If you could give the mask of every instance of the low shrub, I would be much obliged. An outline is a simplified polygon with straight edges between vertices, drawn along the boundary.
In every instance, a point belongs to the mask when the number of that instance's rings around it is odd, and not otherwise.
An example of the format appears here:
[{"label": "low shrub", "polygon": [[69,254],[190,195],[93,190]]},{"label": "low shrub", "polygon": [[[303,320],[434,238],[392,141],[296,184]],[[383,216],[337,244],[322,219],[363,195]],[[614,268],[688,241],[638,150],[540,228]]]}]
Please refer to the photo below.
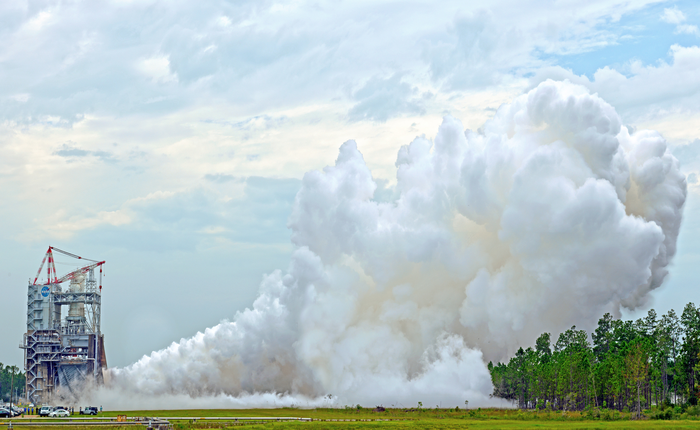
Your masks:
[{"label": "low shrub", "polygon": [[694,405],[696,406],[689,406],[691,407],[687,408],[686,413],[690,416],[691,416],[695,417],[700,416],[700,406]]},{"label": "low shrub", "polygon": [[674,408],[668,407],[664,409],[659,408],[651,410],[648,414],[648,418],[655,420],[670,420],[674,418]]}]

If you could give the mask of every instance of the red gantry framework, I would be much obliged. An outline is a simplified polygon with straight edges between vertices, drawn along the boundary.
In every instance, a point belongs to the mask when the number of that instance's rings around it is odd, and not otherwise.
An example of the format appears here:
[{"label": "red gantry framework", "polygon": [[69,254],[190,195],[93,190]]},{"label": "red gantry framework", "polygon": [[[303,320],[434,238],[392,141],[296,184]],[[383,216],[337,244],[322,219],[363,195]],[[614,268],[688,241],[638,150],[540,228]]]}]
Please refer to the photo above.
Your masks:
[{"label": "red gantry framework", "polygon": [[[21,346],[25,351],[26,391],[28,401],[37,404],[47,403],[55,393],[64,398],[77,397],[84,384],[90,379],[100,384],[103,380],[102,370],[107,367],[104,349],[104,338],[100,329],[101,317],[102,267],[106,261],[90,260],[57,248],[49,246],[35,278],[28,286],[27,331]],[[91,263],[59,278],[55,266],[54,251],[66,256]],[[47,279],[45,284],[38,283],[40,274],[47,263]],[[99,266],[99,286],[94,272]],[[64,306],[69,307],[67,316],[61,311]],[[64,290],[60,284],[69,281],[69,286]]]},{"label": "red gantry framework", "polygon": [[[32,284],[37,286],[37,282],[44,265],[48,258],[47,275],[47,281],[45,285],[54,284],[59,284],[68,280],[74,279],[77,274],[84,274],[92,270],[97,267],[100,267],[100,282],[99,289],[102,290],[102,265],[106,262],[87,259],[51,246],[50,245],[37,272],[37,274]],[[94,264],[89,265],[76,270],[58,279],[53,252],[54,250],[67,256],[82,260],[94,262]]]}]

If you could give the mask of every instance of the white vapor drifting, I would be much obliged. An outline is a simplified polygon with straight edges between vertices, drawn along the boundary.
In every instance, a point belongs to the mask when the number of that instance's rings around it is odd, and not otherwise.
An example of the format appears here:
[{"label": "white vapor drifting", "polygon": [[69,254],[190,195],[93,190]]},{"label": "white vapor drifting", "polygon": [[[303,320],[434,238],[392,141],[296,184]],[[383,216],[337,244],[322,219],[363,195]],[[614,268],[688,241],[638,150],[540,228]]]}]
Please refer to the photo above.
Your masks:
[{"label": "white vapor drifting", "polygon": [[649,291],[661,285],[674,252],[686,193],[685,177],[657,131],[629,132],[611,106],[582,87],[565,82],[548,81],[503,107],[479,131],[464,130],[458,119],[446,117],[433,142],[421,137],[398,150],[396,183],[392,197],[378,201],[377,185],[354,141],[344,143],[334,166],[306,173],[289,221],[296,247],[287,272],[276,271],[265,278],[253,307],[237,314],[232,322],[225,322],[120,369],[111,369],[109,389],[122,393],[120,407],[127,407],[129,400],[212,396],[229,405],[275,405],[264,397],[277,392],[296,404],[321,404],[323,395],[333,394],[339,404],[456,405],[485,403],[492,388],[484,360],[505,358],[518,345],[531,344],[540,332],[557,332],[574,324],[590,328],[604,312],[645,305]]}]

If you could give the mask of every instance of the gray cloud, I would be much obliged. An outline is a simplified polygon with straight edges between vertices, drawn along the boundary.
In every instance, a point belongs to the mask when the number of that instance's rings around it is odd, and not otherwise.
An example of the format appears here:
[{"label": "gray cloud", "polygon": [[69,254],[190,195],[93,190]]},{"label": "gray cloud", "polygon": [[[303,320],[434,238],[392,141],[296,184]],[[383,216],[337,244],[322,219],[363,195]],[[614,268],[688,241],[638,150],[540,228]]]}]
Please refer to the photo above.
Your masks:
[{"label": "gray cloud", "polygon": [[64,148],[60,150],[54,152],[54,154],[63,157],[83,157],[91,154],[91,151],[81,150],[83,149],[67,147],[64,144]]},{"label": "gray cloud", "polygon": [[[374,97],[358,94],[350,117],[383,120],[386,109],[397,108],[391,115],[423,111],[419,99],[409,98],[400,80],[381,83],[376,76],[394,76],[402,70],[415,70],[414,82],[422,79],[426,65],[434,81],[446,90],[479,87],[528,72],[539,63],[536,53],[566,51],[579,42],[604,34],[597,26],[599,19],[612,13],[621,15],[641,6],[622,1],[612,5],[602,0],[590,6],[587,16],[569,16],[569,7],[542,9],[532,5],[501,0],[492,10],[502,10],[497,19],[491,11],[466,11],[455,18],[455,11],[468,7],[458,1],[406,4],[399,10],[389,3],[339,4],[328,2],[274,3],[270,1],[212,2],[202,4],[156,1],[104,4],[98,8],[86,3],[43,2],[25,8],[8,2],[1,8],[0,55],[4,59],[0,77],[4,84],[0,92],[0,118],[20,123],[36,123],[68,127],[88,115],[156,115],[203,103],[232,103],[248,115],[308,103],[316,103],[343,96],[340,88],[355,87],[362,82],[379,84],[388,94]],[[541,29],[540,20],[556,23]]]},{"label": "gray cloud", "polygon": [[223,183],[242,180],[244,179],[228,174],[207,174],[203,177],[208,181],[219,183]]},{"label": "gray cloud", "polygon": [[267,115],[259,115],[247,119],[230,124],[233,128],[246,131],[265,130],[278,127],[282,125],[287,121],[287,117],[274,117]]},{"label": "gray cloud", "polygon": [[264,114],[266,115],[258,115],[238,121],[217,120],[209,119],[201,121],[207,124],[216,124],[230,127],[236,131],[241,132],[240,137],[243,140],[249,140],[254,138],[267,131],[280,128],[288,124],[291,121],[285,116],[272,116]]},{"label": "gray cloud", "polygon": [[353,122],[366,119],[383,122],[392,117],[404,114],[425,114],[425,101],[433,95],[429,93],[421,95],[416,87],[402,81],[402,75],[397,73],[386,79],[375,77],[366,82],[364,86],[353,93],[353,99],[358,102],[350,109],[348,116]]},{"label": "gray cloud", "polygon": [[115,162],[116,160],[110,152],[98,150],[94,151],[82,149],[78,147],[71,143],[72,144],[63,144],[61,148],[53,153],[53,154],[61,157],[70,159],[73,158],[79,158],[91,156],[95,157],[105,162]]},{"label": "gray cloud", "polygon": [[289,237],[286,222],[300,184],[300,180],[251,177],[244,179],[225,174],[209,174],[204,177],[210,184],[223,185],[244,180],[243,197],[223,200],[221,193],[215,188],[200,186],[169,194],[156,194],[127,203],[122,209],[133,215],[133,222],[124,225],[107,228],[113,231],[115,241],[123,244],[125,248],[140,248],[152,245],[158,247],[168,244],[171,248],[192,250],[202,242],[213,236],[239,242],[273,243]]},{"label": "gray cloud", "polygon": [[376,188],[372,200],[378,202],[383,203],[394,202],[400,197],[400,193],[398,191],[395,186],[390,186],[388,180],[379,178],[375,178]]},{"label": "gray cloud", "polygon": [[490,10],[480,10],[457,16],[446,34],[431,39],[424,50],[424,58],[429,62],[431,75],[434,81],[443,82],[448,89],[461,89],[473,87],[483,87],[487,85],[500,83],[508,71],[516,64],[527,64],[530,50],[534,47],[529,45],[521,30],[514,26],[509,27],[496,19]]},{"label": "gray cloud", "polygon": [[674,147],[672,151],[674,155],[680,161],[682,166],[690,165],[694,163],[700,159],[700,138],[687,144]]}]

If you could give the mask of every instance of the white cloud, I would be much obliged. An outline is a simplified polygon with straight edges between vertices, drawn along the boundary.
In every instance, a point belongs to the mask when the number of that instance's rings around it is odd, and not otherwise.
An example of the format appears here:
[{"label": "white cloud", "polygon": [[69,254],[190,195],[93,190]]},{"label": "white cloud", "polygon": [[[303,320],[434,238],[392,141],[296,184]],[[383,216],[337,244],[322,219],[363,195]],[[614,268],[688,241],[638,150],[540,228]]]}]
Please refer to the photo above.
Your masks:
[{"label": "white cloud", "polygon": [[139,61],[136,66],[138,70],[154,82],[158,83],[177,82],[177,76],[171,71],[169,59],[166,57],[160,56],[162,57],[153,57]]},{"label": "white cloud", "polygon": [[22,93],[24,94],[18,94],[10,96],[10,98],[16,101],[21,103],[25,103],[30,99],[30,95],[26,93]]},{"label": "white cloud", "polygon": [[217,19],[217,23],[223,27],[227,27],[231,25],[232,23],[231,19],[225,16],[222,16]]},{"label": "white cloud", "polygon": [[665,8],[661,18],[662,21],[667,23],[674,24],[679,24],[685,21],[686,17],[684,13],[674,6],[673,8]]},{"label": "white cloud", "polygon": [[675,24],[676,26],[675,32],[678,34],[687,34],[696,35],[700,36],[700,29],[695,25],[683,24],[687,19],[686,15],[675,6],[672,8],[668,8],[664,9],[664,12],[661,17],[661,21],[671,24]]},{"label": "white cloud", "polygon": [[28,30],[33,32],[37,32],[43,29],[50,21],[52,17],[51,11],[47,10],[41,10],[38,14],[27,21],[24,26]]},{"label": "white cloud", "polygon": [[677,33],[686,34],[692,34],[700,36],[700,30],[697,25],[692,25],[682,24],[684,25],[679,25],[675,28]]},{"label": "white cloud", "polygon": [[[697,129],[690,125],[697,121],[697,101],[700,94],[700,74],[696,73],[700,65],[700,46],[685,47],[673,44],[669,53],[671,61],[648,65],[633,60],[628,66],[628,74],[626,75],[615,69],[607,66],[594,72],[593,79],[577,75],[559,66],[540,69],[531,80],[532,87],[549,78],[556,79],[566,79],[585,86],[611,102],[621,113],[626,122],[639,125],[646,124],[672,136],[676,139],[691,140],[697,137]],[[673,120],[663,127],[659,127],[659,121]]]}]

